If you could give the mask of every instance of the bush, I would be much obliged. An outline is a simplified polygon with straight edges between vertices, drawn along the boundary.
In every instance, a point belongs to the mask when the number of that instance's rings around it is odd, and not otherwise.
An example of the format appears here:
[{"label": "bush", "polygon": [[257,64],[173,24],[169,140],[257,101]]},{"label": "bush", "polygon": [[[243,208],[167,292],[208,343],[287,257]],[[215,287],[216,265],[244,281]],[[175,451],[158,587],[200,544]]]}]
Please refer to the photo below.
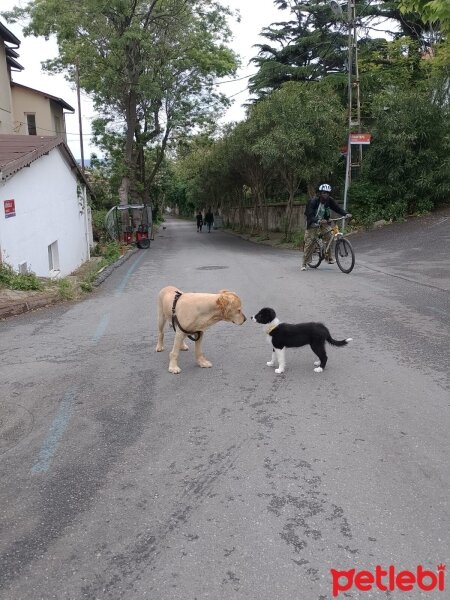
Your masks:
[{"label": "bush", "polygon": [[108,243],[102,254],[108,262],[109,263],[116,261],[121,255],[120,249],[120,245],[115,241],[111,241],[113,242]]},{"label": "bush", "polygon": [[349,190],[348,200],[349,198],[348,208],[357,223],[362,225],[368,227],[378,220],[398,220],[404,218],[408,212],[408,201],[406,197],[396,198],[392,198],[392,192],[384,186],[370,182],[364,179],[360,179],[353,182]]},{"label": "bush", "polygon": [[107,233],[105,227],[105,218],[108,211],[106,210],[92,210],[92,218],[93,236],[95,241],[105,240]]},{"label": "bush", "polygon": [[292,243],[295,248],[299,248],[302,249],[304,244],[304,233],[306,233],[302,230],[298,230],[300,231],[295,231],[290,234]]},{"label": "bush", "polygon": [[31,272],[23,273],[16,273],[12,267],[6,263],[0,263],[0,286],[2,286],[10,289],[21,290],[40,290],[43,288],[43,284],[35,274]]},{"label": "bush", "polygon": [[449,130],[448,113],[440,108],[433,100],[432,90],[409,89],[411,90],[398,90],[394,95],[390,90],[380,93],[374,103],[375,124],[373,130],[373,139],[365,160],[363,179],[371,182],[371,187],[374,191],[372,211],[381,218],[394,219],[413,213],[421,213],[431,211],[436,204],[445,199],[450,187],[450,179],[448,167],[448,149]]},{"label": "bush", "polygon": [[361,179],[353,182],[349,189],[348,198],[348,209],[352,214],[356,222],[367,227],[376,221],[382,218],[381,197],[379,187],[367,181]]},{"label": "bush", "polygon": [[57,281],[57,284],[59,292],[61,298],[65,300],[69,300],[73,299],[75,295],[74,290],[70,283],[67,279],[64,278]]}]

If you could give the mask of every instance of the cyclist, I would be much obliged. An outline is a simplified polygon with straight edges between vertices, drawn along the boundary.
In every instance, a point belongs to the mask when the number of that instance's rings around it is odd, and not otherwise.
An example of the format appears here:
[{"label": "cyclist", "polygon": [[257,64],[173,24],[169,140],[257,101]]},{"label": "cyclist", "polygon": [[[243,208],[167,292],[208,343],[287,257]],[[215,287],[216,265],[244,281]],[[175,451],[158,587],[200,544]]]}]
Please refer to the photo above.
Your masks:
[{"label": "cyclist", "polygon": [[[330,223],[330,209],[344,217],[351,218],[351,214],[340,208],[331,196],[332,187],[329,184],[325,183],[319,186],[319,193],[308,201],[305,210],[306,224],[306,228],[304,240],[304,249],[303,260],[301,270],[306,270],[307,264],[310,260],[315,241],[320,235],[327,244],[332,234]],[[334,244],[331,244],[326,259],[331,265],[335,262],[332,256]]]}]

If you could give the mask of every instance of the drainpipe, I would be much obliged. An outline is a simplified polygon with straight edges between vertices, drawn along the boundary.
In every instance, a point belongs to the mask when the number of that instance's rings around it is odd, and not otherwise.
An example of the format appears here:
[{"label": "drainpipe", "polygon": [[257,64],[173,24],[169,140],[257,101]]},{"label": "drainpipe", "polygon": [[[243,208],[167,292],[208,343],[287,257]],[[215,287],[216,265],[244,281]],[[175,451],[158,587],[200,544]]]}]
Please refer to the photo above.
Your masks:
[{"label": "drainpipe", "polygon": [[87,260],[90,260],[90,243],[89,228],[88,209],[87,194],[86,187],[84,184],[82,187],[83,200],[84,210],[84,218],[85,234],[87,254]]}]

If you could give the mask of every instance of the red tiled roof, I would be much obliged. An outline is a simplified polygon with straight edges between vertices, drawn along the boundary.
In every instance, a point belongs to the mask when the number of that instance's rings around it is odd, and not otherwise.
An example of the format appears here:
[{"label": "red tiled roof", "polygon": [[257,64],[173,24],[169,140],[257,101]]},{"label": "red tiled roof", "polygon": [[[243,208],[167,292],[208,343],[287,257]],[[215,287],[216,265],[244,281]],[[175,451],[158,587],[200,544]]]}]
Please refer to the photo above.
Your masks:
[{"label": "red tiled roof", "polygon": [[31,164],[34,160],[47,153],[63,141],[61,138],[45,136],[2,134],[0,137],[0,170],[2,174],[1,179],[6,179],[22,168]]},{"label": "red tiled roof", "polygon": [[59,147],[71,169],[75,171],[78,178],[83,180],[92,194],[89,184],[83,175],[75,159],[64,141],[62,137],[52,136],[18,135],[10,134],[0,134],[0,181],[8,179],[15,175],[19,171],[44,155],[48,154],[53,148]]}]

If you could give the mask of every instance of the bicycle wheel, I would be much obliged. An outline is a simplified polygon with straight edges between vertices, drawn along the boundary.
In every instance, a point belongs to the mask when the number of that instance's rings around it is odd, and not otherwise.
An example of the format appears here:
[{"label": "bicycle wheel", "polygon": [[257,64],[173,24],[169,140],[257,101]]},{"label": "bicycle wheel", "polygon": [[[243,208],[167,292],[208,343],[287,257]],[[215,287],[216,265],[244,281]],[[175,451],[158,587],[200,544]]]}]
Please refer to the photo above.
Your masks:
[{"label": "bicycle wheel", "polygon": [[355,262],[355,257],[353,249],[349,241],[345,238],[341,238],[336,242],[335,251],[335,258],[339,268],[343,272],[347,274],[351,272],[354,266]]},{"label": "bicycle wheel", "polygon": [[309,262],[307,263],[310,268],[317,268],[323,260],[323,256],[321,252],[321,247],[320,245],[317,241],[314,245],[312,254],[311,255]]}]

